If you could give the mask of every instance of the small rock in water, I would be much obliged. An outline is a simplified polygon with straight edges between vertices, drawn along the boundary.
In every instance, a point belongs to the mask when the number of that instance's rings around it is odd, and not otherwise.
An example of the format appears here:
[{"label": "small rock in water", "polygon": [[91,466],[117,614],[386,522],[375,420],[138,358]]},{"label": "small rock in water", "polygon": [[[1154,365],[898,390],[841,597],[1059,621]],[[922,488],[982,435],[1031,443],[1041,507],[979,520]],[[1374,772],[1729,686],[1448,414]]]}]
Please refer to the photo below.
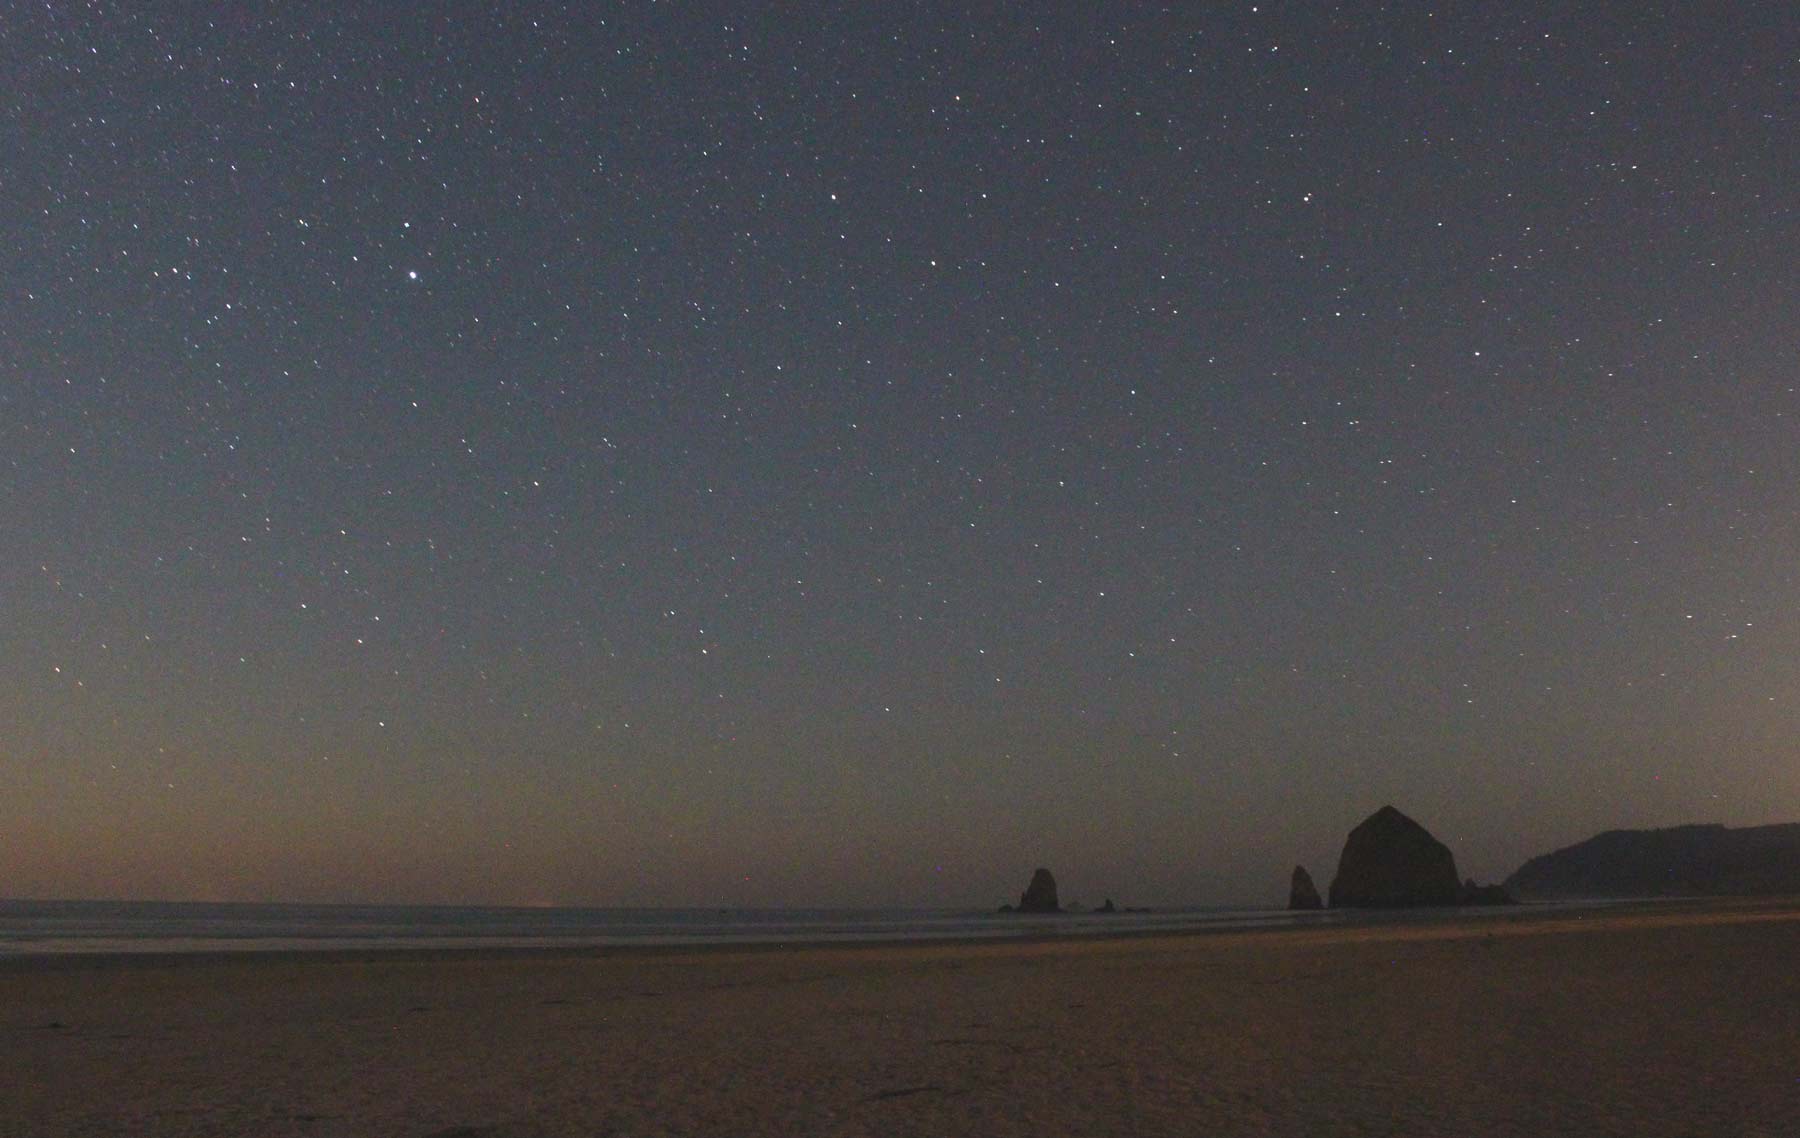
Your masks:
[{"label": "small rock in water", "polygon": [[1462,889],[1461,904],[1473,906],[1487,906],[1510,905],[1518,903],[1502,885],[1478,885],[1472,877],[1464,881]]}]

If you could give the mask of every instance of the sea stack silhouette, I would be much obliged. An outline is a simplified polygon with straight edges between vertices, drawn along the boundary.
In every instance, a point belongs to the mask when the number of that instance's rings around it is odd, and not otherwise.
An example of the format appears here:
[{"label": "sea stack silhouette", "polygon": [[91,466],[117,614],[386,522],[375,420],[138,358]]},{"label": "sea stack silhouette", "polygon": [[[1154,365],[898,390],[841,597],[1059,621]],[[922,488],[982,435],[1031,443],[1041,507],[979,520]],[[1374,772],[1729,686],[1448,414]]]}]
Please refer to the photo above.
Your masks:
[{"label": "sea stack silhouette", "polygon": [[1296,865],[1291,876],[1290,893],[1288,905],[1289,910],[1302,911],[1320,910],[1324,908],[1324,903],[1308,871],[1302,865]]},{"label": "sea stack silhouette", "polygon": [[1025,913],[1061,913],[1056,882],[1049,869],[1040,867],[1035,870],[1030,882],[1020,899],[1017,911]]},{"label": "sea stack silhouette", "polygon": [[1460,902],[1463,890],[1451,852],[1422,826],[1389,804],[1356,826],[1348,835],[1329,893],[1330,907],[1367,908],[1453,906]]}]

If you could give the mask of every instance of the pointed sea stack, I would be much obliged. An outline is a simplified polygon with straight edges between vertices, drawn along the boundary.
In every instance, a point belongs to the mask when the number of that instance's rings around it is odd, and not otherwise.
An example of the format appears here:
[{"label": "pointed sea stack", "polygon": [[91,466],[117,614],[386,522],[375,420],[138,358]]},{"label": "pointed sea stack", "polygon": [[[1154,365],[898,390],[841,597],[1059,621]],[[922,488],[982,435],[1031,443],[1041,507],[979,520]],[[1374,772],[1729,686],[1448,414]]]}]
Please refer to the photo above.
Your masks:
[{"label": "pointed sea stack", "polygon": [[1324,904],[1308,871],[1302,866],[1296,865],[1292,873],[1288,909],[1296,911],[1310,911],[1324,909]]},{"label": "pointed sea stack", "polygon": [[1420,825],[1390,805],[1382,808],[1349,832],[1329,893],[1330,907],[1371,908],[1433,906],[1455,906],[1461,899],[1462,887],[1451,852]]},{"label": "pointed sea stack", "polygon": [[1047,868],[1037,868],[1027,888],[1021,896],[1017,911],[1027,913],[1057,913],[1061,912],[1055,879]]}]

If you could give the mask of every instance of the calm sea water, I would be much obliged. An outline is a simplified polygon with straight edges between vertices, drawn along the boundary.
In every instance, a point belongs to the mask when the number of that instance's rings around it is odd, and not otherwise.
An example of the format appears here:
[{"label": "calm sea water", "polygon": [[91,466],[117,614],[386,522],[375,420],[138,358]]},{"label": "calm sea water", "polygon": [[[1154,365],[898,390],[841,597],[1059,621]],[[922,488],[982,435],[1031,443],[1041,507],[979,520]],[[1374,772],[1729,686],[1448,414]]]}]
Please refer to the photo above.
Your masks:
[{"label": "calm sea water", "polygon": [[1328,922],[1333,914],[1295,914],[1280,910],[1196,909],[1038,917],[963,910],[848,910],[610,909],[63,901],[0,901],[0,958],[36,955],[449,947],[498,947],[910,941],[938,939],[1100,935],[1202,928],[1239,928]]}]

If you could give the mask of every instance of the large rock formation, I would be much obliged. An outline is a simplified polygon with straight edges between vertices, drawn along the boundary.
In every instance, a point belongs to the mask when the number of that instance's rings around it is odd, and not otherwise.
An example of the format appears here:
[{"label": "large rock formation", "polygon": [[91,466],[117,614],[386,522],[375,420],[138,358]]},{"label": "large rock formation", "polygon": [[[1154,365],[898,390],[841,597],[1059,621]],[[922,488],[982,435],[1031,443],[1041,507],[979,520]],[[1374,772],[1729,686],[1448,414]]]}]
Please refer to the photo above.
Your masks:
[{"label": "large rock formation", "polygon": [[1785,824],[1733,829],[1715,823],[1653,830],[1614,830],[1528,861],[1506,881],[1505,888],[1516,896],[1529,899],[1609,898],[1800,893],[1800,824]]},{"label": "large rock formation", "polygon": [[1054,913],[1061,912],[1055,879],[1048,869],[1040,867],[1036,869],[1028,886],[1021,896],[1017,911],[1028,913]]},{"label": "large rock formation", "polygon": [[1379,810],[1349,832],[1329,894],[1330,906],[1371,908],[1458,905],[1463,889],[1450,851],[1420,825],[1390,805]]},{"label": "large rock formation", "polygon": [[1291,876],[1290,891],[1288,906],[1290,910],[1308,911],[1324,909],[1324,904],[1309,873],[1303,866],[1296,865]]}]

